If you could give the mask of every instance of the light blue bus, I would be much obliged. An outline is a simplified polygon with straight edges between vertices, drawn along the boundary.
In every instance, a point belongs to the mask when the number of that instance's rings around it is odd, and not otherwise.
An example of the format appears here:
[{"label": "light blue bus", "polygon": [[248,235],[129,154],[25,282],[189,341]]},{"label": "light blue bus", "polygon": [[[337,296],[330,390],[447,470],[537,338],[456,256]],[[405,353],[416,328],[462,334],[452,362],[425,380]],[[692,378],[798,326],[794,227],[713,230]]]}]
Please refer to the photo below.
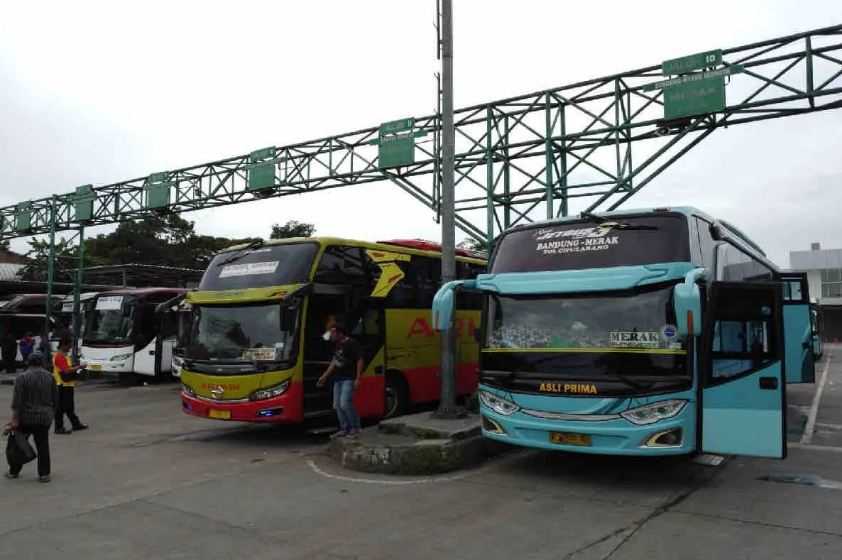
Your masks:
[{"label": "light blue bus", "polygon": [[480,398],[483,433],[490,438],[515,445],[586,453],[652,456],[703,452],[781,458],[786,456],[786,384],[814,382],[810,302],[805,274],[781,272],[757,245],[736,228],[690,207],[591,214],[511,228],[498,238],[486,274],[444,285],[436,295],[433,310],[437,330],[451,329],[453,302],[464,291],[483,294],[484,303],[481,329]]}]

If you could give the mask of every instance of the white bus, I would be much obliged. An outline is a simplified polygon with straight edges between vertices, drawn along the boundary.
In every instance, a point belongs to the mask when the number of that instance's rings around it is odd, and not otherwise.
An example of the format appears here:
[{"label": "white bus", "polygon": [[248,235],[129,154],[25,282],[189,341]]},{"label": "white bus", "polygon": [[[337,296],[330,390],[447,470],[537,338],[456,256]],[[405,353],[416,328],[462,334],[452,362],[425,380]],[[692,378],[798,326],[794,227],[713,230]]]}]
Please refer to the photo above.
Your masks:
[{"label": "white bus", "polygon": [[87,370],[96,373],[123,375],[135,375],[147,377],[163,377],[171,373],[172,354],[176,339],[176,328],[172,315],[156,313],[156,309],[160,304],[184,294],[187,290],[172,288],[139,288],[117,290],[96,294],[87,314],[83,334],[80,360]]}]

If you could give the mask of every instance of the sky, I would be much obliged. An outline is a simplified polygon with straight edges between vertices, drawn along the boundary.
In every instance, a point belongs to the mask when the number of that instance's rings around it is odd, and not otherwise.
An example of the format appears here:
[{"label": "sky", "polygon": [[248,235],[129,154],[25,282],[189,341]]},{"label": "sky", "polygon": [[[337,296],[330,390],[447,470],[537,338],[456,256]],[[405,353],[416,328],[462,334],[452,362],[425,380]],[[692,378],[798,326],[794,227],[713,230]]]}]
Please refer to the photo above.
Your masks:
[{"label": "sky", "polygon": [[[359,129],[406,116],[431,114],[435,107],[435,0],[309,0],[305,2],[76,2],[6,2],[0,22],[0,206],[71,190],[81,184],[101,185],[245,153],[270,145],[278,146]],[[457,108],[659,63],[664,59],[705,50],[728,47],[842,23],[842,4],[838,1],[707,0],[700,4],[654,1],[454,0],[454,99]],[[734,127],[715,132],[627,203],[627,207],[692,205],[735,224],[764,247],[775,262],[787,267],[789,251],[806,249],[815,240],[827,248],[842,248],[842,109]],[[295,220],[316,224],[318,234],[374,240],[401,237],[440,239],[440,227],[429,210],[389,182],[298,195],[185,214],[202,234],[236,237],[268,236],[272,224]],[[12,249],[26,251],[26,240],[13,240]],[[106,225],[87,234],[108,232]]]}]

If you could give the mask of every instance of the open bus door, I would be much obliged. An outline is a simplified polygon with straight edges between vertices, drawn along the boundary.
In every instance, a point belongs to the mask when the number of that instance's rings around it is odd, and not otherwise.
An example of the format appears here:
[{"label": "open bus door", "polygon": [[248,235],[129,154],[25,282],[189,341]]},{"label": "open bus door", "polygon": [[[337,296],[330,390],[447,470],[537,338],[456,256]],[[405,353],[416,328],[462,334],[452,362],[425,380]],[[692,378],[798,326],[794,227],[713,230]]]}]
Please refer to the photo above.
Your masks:
[{"label": "open bus door", "polygon": [[782,331],[782,306],[781,285],[776,283],[713,282],[702,340],[704,358],[702,362],[700,448],[703,452],[777,458],[786,457],[785,345]]},{"label": "open bus door", "polygon": [[815,358],[813,350],[813,326],[807,278],[806,273],[783,273],[778,276],[784,287],[783,306],[784,333],[786,348],[786,383],[815,383]]}]

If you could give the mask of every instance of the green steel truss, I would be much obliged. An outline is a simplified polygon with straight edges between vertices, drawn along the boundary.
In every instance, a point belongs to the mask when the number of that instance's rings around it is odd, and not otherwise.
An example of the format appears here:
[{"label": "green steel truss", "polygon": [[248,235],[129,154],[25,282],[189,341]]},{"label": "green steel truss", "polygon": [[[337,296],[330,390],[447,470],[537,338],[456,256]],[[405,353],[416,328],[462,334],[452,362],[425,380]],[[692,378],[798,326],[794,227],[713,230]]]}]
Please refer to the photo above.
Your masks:
[{"label": "green steel truss", "polygon": [[[507,227],[526,221],[550,218],[578,211],[617,208],[718,128],[842,107],[842,24],[804,33],[723,50],[723,64],[742,70],[728,78],[727,103],[722,112],[668,122],[663,121],[663,90],[644,87],[664,79],[660,65],[648,67],[456,111],[456,226],[475,239],[489,239]],[[255,200],[390,180],[438,215],[440,210],[439,117],[434,115],[415,118],[416,143],[413,164],[381,170],[378,165],[377,127],[256,152],[130,180],[0,208],[0,240],[118,222],[161,211],[184,212]]]}]

